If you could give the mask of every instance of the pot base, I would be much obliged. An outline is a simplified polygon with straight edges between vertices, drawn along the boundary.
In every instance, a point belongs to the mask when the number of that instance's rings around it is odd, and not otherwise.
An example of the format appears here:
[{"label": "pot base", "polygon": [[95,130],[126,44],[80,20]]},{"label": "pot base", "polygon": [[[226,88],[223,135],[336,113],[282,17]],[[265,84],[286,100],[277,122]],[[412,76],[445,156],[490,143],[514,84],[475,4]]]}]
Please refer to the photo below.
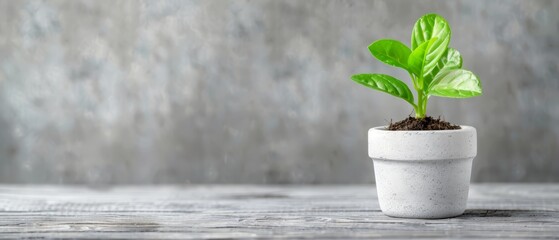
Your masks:
[{"label": "pot base", "polygon": [[389,216],[404,218],[424,218],[428,219],[453,217],[461,215],[465,211],[469,188],[472,163],[473,158],[465,159],[438,160],[422,161],[406,161],[374,159],[374,166],[375,176],[380,207],[383,213]]}]

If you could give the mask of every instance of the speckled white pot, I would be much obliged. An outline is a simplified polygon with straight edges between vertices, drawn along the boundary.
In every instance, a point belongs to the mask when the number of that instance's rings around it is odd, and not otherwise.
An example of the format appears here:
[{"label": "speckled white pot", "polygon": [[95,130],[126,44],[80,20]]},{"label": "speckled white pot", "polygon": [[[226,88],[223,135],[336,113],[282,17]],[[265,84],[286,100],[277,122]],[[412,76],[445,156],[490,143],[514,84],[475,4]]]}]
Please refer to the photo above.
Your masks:
[{"label": "speckled white pot", "polygon": [[460,130],[418,131],[389,131],[384,127],[371,128],[368,133],[369,143],[369,156],[373,159],[375,176],[380,207],[383,213],[389,216],[407,218],[446,218],[460,215],[465,211],[469,188],[472,164],[473,159],[477,153],[477,138],[475,128],[468,126],[461,126]]}]

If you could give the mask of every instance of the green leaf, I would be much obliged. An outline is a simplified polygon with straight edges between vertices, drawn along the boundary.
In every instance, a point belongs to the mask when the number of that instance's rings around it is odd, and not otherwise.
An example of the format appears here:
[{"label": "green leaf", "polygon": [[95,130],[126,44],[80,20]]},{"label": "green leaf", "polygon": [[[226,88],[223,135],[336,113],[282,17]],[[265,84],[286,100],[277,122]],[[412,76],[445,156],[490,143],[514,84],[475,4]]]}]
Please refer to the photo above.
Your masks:
[{"label": "green leaf", "polygon": [[421,89],[423,89],[423,83],[421,82],[423,74],[425,70],[426,59],[428,55],[429,50],[433,44],[437,41],[437,38],[434,38],[429,41],[423,43],[413,51],[410,55],[408,59],[408,65],[411,72],[417,76],[419,81],[417,86],[420,86]]},{"label": "green leaf", "polygon": [[448,48],[444,55],[441,58],[437,63],[435,67],[431,72],[431,73],[424,77],[424,81],[426,86],[429,86],[431,82],[435,79],[436,75],[443,70],[461,69],[462,65],[462,58],[460,54],[457,50],[452,48]]},{"label": "green leaf", "polygon": [[410,49],[414,50],[423,43],[435,37],[439,39],[445,47],[444,48],[448,47],[448,43],[450,42],[451,34],[451,30],[449,25],[446,20],[442,17],[436,14],[428,14],[423,16],[416,22],[412,31],[411,44],[412,48]]},{"label": "green leaf", "polygon": [[455,69],[453,70],[444,70],[438,74],[434,80],[430,85],[428,92],[429,95],[437,96],[441,97],[458,98],[467,98],[481,95],[482,93],[481,84],[479,79],[471,71],[460,69]]},{"label": "green leaf", "polygon": [[374,42],[370,44],[368,48],[372,55],[381,61],[389,65],[402,68],[408,70],[408,58],[411,52],[411,51],[407,46],[400,42],[395,40],[386,39],[382,39]]},{"label": "green leaf", "polygon": [[373,89],[384,92],[403,99],[415,106],[412,92],[405,83],[391,76],[383,74],[358,74],[352,76],[351,79],[358,83]]},{"label": "green leaf", "polygon": [[437,40],[431,44],[426,50],[427,52],[424,59],[422,74],[417,77],[422,78],[428,75],[436,66],[439,60],[447,50],[451,36],[451,31],[449,25],[444,18],[436,14],[427,14],[420,18],[416,23],[413,29],[411,38],[412,50],[414,50],[424,43],[436,38]]}]

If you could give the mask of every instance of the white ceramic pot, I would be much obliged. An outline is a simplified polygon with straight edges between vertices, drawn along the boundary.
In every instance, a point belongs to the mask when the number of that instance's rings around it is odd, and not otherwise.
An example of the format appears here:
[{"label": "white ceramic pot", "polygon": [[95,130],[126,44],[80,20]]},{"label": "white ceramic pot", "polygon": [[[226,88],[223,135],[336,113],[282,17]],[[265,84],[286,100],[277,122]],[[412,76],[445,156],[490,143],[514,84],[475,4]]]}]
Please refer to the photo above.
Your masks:
[{"label": "white ceramic pot", "polygon": [[465,211],[470,181],[472,162],[477,153],[477,140],[475,128],[468,126],[463,126],[457,130],[419,131],[389,131],[384,127],[371,128],[368,133],[369,142],[368,149],[369,155],[373,160],[376,184],[380,207],[383,213],[389,216],[407,218],[446,218],[460,215]]}]

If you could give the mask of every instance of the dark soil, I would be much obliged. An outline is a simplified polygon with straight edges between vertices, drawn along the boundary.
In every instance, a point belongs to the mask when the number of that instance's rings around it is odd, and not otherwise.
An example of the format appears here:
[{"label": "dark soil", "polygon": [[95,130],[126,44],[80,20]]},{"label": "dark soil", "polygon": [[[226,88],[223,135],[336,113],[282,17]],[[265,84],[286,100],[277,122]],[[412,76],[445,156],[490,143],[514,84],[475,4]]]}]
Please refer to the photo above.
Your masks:
[{"label": "dark soil", "polygon": [[440,117],[436,119],[429,116],[422,119],[418,119],[411,116],[403,120],[393,123],[391,122],[387,130],[397,131],[416,130],[447,130],[460,129],[460,126],[452,124],[446,121],[440,119]]}]

